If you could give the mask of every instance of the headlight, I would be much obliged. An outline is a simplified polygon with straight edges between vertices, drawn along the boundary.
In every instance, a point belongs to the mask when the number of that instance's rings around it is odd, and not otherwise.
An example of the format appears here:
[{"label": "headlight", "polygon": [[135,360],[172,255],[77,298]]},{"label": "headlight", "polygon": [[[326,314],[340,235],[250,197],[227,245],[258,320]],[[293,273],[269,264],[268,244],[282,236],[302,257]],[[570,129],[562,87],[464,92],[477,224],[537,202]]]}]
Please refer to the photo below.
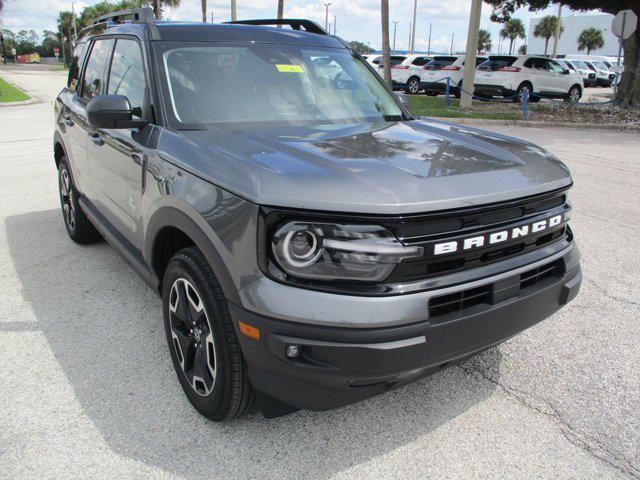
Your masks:
[{"label": "headlight", "polygon": [[321,280],[347,280],[367,282],[381,282],[390,274],[396,265],[405,259],[421,256],[424,248],[417,246],[404,246],[385,228],[373,225],[343,225],[322,223],[300,222],[286,223],[273,234],[271,247],[276,264],[289,275],[300,279]]}]

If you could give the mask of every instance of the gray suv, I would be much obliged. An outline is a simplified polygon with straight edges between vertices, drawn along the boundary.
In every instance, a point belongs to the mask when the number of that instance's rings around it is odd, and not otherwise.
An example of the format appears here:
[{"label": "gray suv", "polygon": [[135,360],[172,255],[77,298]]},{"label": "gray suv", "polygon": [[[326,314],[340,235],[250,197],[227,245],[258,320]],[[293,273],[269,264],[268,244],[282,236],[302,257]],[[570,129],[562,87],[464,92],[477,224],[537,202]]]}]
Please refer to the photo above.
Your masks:
[{"label": "gray suv", "polygon": [[105,238],[161,297],[169,352],[184,392],[198,411],[214,421],[238,417],[259,406],[266,417],[276,417],[298,409],[325,410],[353,403],[407,383],[499,343],[553,314],[577,294],[581,280],[578,251],[569,226],[570,206],[566,194],[572,183],[568,169],[550,153],[530,143],[493,133],[413,116],[366,62],[344,42],[308,20],[257,20],[214,25],[155,21],[149,8],[103,16],[79,35],[68,83],[55,101],[55,154],[63,216],[70,239],[82,244]]}]

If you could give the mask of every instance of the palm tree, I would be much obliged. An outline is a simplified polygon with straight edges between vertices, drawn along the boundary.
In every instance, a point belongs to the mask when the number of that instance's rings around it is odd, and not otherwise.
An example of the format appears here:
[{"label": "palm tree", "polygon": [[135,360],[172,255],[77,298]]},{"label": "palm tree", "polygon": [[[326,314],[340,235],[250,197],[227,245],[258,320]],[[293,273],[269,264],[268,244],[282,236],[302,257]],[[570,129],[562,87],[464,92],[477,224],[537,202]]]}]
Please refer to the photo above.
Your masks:
[{"label": "palm tree", "polygon": [[[557,17],[554,15],[548,15],[543,17],[542,17],[536,25],[533,33],[535,37],[544,38],[545,42],[544,55],[547,56],[548,44],[551,37],[555,37],[558,21]],[[560,33],[561,35],[564,29],[562,25],[560,27]]]},{"label": "palm tree", "polygon": [[277,19],[281,20],[283,18],[284,8],[284,0],[278,0],[277,15]]},{"label": "palm tree", "polygon": [[587,50],[588,56],[592,50],[599,49],[603,48],[605,42],[602,31],[597,28],[592,27],[586,29],[581,32],[578,38],[578,51]]},{"label": "palm tree", "polygon": [[58,27],[60,38],[62,42],[63,58],[66,64],[68,61],[67,53],[71,53],[73,49],[71,41],[72,37],[74,17],[73,13],[69,11],[60,12],[58,19]]},{"label": "palm tree", "polygon": [[477,47],[478,53],[485,52],[489,52],[492,47],[492,41],[491,34],[488,30],[480,29],[478,33],[478,42]]},{"label": "palm tree", "polygon": [[207,0],[201,0],[202,17],[202,21],[206,23],[207,19]]},{"label": "palm tree", "polygon": [[381,0],[381,15],[382,31],[383,73],[383,78],[390,88],[392,87],[391,69],[390,62],[389,26],[389,0]]},{"label": "palm tree", "polygon": [[524,24],[521,19],[516,18],[512,18],[506,22],[504,27],[500,32],[500,37],[510,40],[509,54],[513,54],[513,47],[514,41],[518,38],[525,39],[525,29]]}]

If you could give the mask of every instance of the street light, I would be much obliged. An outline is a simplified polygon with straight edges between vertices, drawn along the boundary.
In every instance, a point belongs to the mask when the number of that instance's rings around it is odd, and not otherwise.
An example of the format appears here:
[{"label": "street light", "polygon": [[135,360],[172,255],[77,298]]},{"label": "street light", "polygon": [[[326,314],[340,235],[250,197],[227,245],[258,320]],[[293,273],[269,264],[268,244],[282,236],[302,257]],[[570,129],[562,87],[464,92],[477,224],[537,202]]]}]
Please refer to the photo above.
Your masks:
[{"label": "street light", "polygon": [[410,53],[413,53],[415,49],[415,36],[416,26],[417,4],[417,0],[414,0],[413,19],[412,26],[412,30],[410,46]]},{"label": "street light", "polygon": [[394,24],[393,43],[393,47],[392,49],[395,53],[396,45],[396,33],[398,21],[392,21],[392,23]]},{"label": "street light", "polygon": [[326,3],[324,4],[325,8],[325,30],[329,31],[328,30],[328,16],[329,6],[333,4],[329,3]]}]

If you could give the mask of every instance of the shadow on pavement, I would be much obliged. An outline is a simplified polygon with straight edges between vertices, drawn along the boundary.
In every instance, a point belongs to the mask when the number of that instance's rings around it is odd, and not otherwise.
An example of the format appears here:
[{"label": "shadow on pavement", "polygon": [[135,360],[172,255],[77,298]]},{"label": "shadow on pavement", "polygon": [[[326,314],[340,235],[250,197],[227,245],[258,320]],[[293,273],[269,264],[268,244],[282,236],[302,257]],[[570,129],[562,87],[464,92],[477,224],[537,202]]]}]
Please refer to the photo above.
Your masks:
[{"label": "shadow on pavement", "polygon": [[[77,246],[67,238],[59,210],[49,210],[10,217],[5,221],[10,253],[21,283],[23,298],[34,312],[38,324],[24,327],[43,332],[79,403],[111,449],[118,455],[188,478],[203,477],[327,477],[403,446],[447,423],[491,395],[493,384],[476,379],[457,368],[453,368],[376,398],[331,412],[300,412],[274,420],[264,420],[259,413],[238,421],[222,424],[212,423],[197,414],[184,397],[171,365],[163,331],[160,300],[133,272],[108,245]],[[493,349],[476,359],[493,378],[499,378],[500,350]],[[0,328],[21,329],[20,325],[0,324]]]}]

